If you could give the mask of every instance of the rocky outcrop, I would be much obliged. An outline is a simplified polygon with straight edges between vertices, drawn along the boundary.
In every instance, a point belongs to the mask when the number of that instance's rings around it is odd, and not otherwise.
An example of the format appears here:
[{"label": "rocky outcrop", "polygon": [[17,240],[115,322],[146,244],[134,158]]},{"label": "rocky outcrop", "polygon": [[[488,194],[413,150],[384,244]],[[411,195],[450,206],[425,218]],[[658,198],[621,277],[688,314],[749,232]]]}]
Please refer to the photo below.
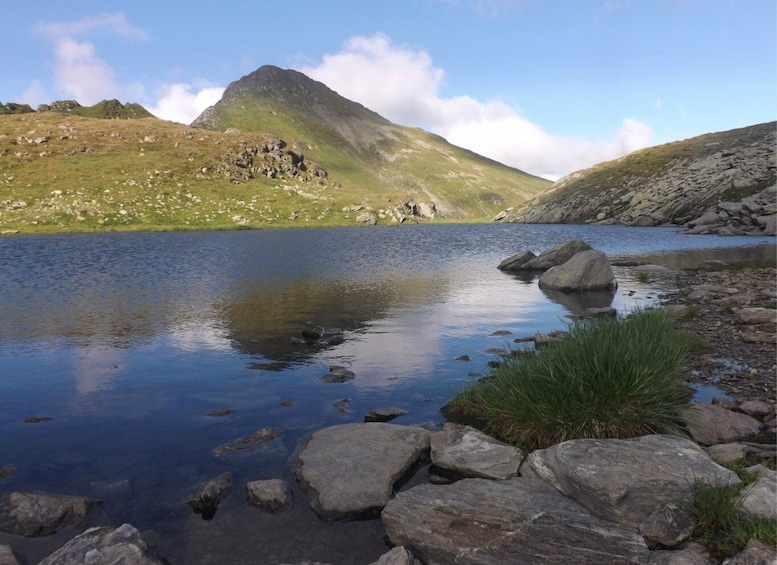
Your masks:
[{"label": "rocky outcrop", "polygon": [[682,233],[691,234],[714,234],[726,236],[735,235],[777,235],[777,185],[773,185],[756,194],[734,202],[719,202],[707,210],[700,216],[686,223],[686,230]]},{"label": "rocky outcrop", "polygon": [[391,223],[396,224],[400,224],[410,221],[417,221],[427,219],[436,219],[445,217],[437,210],[436,204],[431,201],[423,201],[417,202],[413,200],[407,200],[395,206],[387,208],[376,209],[371,205],[366,203],[347,206],[342,209],[343,212],[359,212],[355,220],[357,224],[366,225],[375,225],[381,220],[387,220]]},{"label": "rocky outcrop", "polygon": [[607,257],[602,251],[593,250],[581,251],[563,264],[549,269],[539,279],[540,288],[564,291],[582,291],[606,289],[613,289],[617,287],[617,282]]},{"label": "rocky outcrop", "polygon": [[116,528],[105,527],[91,528],[70,541],[61,548],[42,561],[37,565],[111,565],[115,564],[138,565],[161,565],[165,562],[155,556],[142,539],[138,530],[128,523]]},{"label": "rocky outcrop", "polygon": [[[286,143],[281,139],[271,136],[264,136],[263,142],[257,145],[241,141],[237,147],[229,149],[216,163],[212,169],[215,174],[229,178],[234,184],[250,180],[256,177],[279,178],[292,178],[302,181],[310,181],[314,179],[325,180],[328,176],[326,170],[316,163],[306,161],[302,153],[286,149]],[[204,175],[210,174],[210,170],[206,168],[200,173]]]},{"label": "rocky outcrop", "polygon": [[346,424],[323,429],[313,433],[302,440],[289,462],[314,511],[325,521],[347,519],[379,512],[391,497],[394,484],[400,479],[417,463],[428,458],[430,446],[429,432],[418,427],[393,425],[386,423],[366,423],[362,424]]},{"label": "rocky outcrop", "polygon": [[777,124],[771,122],[718,133],[711,134],[640,150],[614,161],[599,164],[589,169],[576,172],[556,182],[550,189],[531,201],[499,216],[501,220],[531,223],[592,223],[652,226],[665,224],[684,225],[690,221],[691,233],[765,233],[773,235],[775,212],[773,190],[763,190],[774,184],[777,173],[775,150],[777,146]]},{"label": "rocky outcrop", "polygon": [[437,565],[449,565],[524,563],[574,563],[580,565],[630,564],[645,563],[649,552],[641,536],[616,527],[598,518],[545,482],[538,479],[515,478],[504,481],[493,481],[482,479],[466,479],[447,486],[420,485],[399,494],[387,504],[381,516],[391,542],[409,549],[424,562]]},{"label": "rocky outcrop", "polygon": [[41,492],[11,492],[0,500],[0,531],[28,537],[33,537],[50,535],[68,525],[85,525],[95,514],[103,501],[77,496],[53,495]]}]

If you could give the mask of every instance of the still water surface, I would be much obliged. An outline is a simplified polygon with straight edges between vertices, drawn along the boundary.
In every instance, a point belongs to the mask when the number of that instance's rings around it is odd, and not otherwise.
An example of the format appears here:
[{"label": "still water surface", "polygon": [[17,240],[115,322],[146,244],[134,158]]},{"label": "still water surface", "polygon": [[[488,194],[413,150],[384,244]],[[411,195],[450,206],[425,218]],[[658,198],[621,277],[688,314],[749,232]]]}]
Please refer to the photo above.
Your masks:
[{"label": "still water surface", "polygon": [[[440,407],[462,386],[488,370],[488,347],[516,347],[512,339],[563,327],[568,316],[588,306],[614,305],[620,311],[651,303],[662,291],[655,283],[638,283],[626,268],[617,269],[619,291],[583,297],[544,293],[533,278],[504,274],[495,267],[504,258],[526,248],[539,252],[576,236],[613,257],[705,248],[754,246],[774,239],[747,237],[680,236],[673,228],[631,228],[616,226],[537,226],[497,224],[220,232],[24,236],[0,238],[0,465],[15,465],[17,475],[0,483],[0,493],[30,489],[94,496],[106,501],[97,523],[116,525],[126,522],[156,534],[149,538],[172,563],[299,563],[309,559],[340,563],[370,563],[386,550],[379,520],[322,525],[312,514],[298,491],[294,512],[272,517],[245,505],[244,481],[282,477],[294,483],[285,462],[302,436],[328,425],[362,421],[365,412],[379,406],[398,406],[408,412],[396,424],[440,423]],[[233,473],[235,489],[211,521],[204,521],[183,503],[201,484],[228,470]],[[269,449],[217,458],[209,451],[265,426],[281,427],[285,435]],[[30,563],[35,563],[77,532],[67,531],[33,542],[0,533],[0,544],[9,543]],[[342,343],[330,346],[292,344],[307,324],[341,330]],[[357,377],[346,383],[323,383],[320,378],[334,365],[346,365]],[[206,416],[207,411],[223,408],[235,410],[227,417]],[[25,417],[52,417],[38,424],[23,423]],[[344,398],[347,409],[332,406]],[[511,335],[492,335],[506,329]]]}]

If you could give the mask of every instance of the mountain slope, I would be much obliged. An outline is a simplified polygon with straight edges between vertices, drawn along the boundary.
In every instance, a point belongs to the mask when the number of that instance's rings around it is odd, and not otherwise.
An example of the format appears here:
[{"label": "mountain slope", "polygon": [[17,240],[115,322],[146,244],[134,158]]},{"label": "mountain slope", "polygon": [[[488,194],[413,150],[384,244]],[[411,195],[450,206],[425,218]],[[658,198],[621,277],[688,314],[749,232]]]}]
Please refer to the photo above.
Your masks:
[{"label": "mountain slope", "polygon": [[365,203],[376,208],[387,208],[408,200],[432,201],[445,217],[475,220],[490,218],[508,203],[523,202],[550,186],[549,182],[447,143],[444,139],[419,129],[396,125],[361,105],[344,98],[324,85],[296,71],[265,66],[229,85],[220,101],[201,115],[192,125],[222,131],[232,128],[277,136],[298,148],[328,171],[330,180],[339,184],[339,202],[354,204]]},{"label": "mountain slope", "polygon": [[777,122],[770,122],[718,133],[714,133],[640,150],[613,161],[606,162],[572,174],[556,182],[547,192],[505,214],[505,221],[520,221],[528,223],[614,223],[632,225],[683,224],[701,215],[720,201],[737,201],[756,194],[775,183],[777,168],[775,157]]}]

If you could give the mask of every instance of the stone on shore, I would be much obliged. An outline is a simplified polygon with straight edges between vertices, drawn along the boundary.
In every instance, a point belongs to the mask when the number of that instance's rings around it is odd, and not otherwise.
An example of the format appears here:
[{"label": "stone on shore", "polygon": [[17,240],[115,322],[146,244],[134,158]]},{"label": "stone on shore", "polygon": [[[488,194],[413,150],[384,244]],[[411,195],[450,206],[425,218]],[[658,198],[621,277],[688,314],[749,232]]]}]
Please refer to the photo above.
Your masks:
[{"label": "stone on shore", "polygon": [[571,440],[530,453],[521,469],[521,475],[535,475],[550,482],[562,493],[578,502],[600,518],[615,522],[633,531],[637,531],[642,523],[653,513],[669,503],[681,504],[691,499],[694,481],[703,481],[713,484],[737,484],[741,481],[733,472],[717,464],[694,442],[680,437],[665,435],[649,435],[630,439],[587,439]]},{"label": "stone on shore", "polygon": [[433,465],[451,472],[460,477],[473,477],[498,480],[502,480],[517,476],[523,454],[518,448],[498,441],[469,426],[446,423],[441,432],[431,434],[431,457]]},{"label": "stone on shore", "polygon": [[246,482],[246,493],[248,501],[251,505],[263,510],[273,513],[290,510],[293,508],[293,496],[291,488],[286,481],[279,479],[271,479]]},{"label": "stone on shore", "polygon": [[524,269],[539,270],[546,270],[564,263],[571,259],[575,254],[592,249],[589,244],[581,240],[573,239],[556,246],[542,253],[525,264]]},{"label": "stone on shore", "polygon": [[574,563],[578,565],[634,564],[645,563],[649,552],[641,536],[621,529],[596,517],[543,481],[518,477],[504,481],[480,479],[466,479],[444,486],[420,485],[400,493],[386,505],[381,516],[390,540],[393,544],[407,548],[423,562],[438,565],[452,565],[522,563]]},{"label": "stone on shore", "polygon": [[26,491],[28,492],[12,492],[3,497],[0,501],[0,531],[28,537],[36,537],[49,535],[68,525],[84,526],[98,510],[103,501],[77,496],[53,495],[47,493]]},{"label": "stone on shore", "polygon": [[767,468],[762,465],[758,465],[759,478],[756,482],[748,486],[740,493],[739,500],[741,503],[740,512],[747,515],[760,518],[773,519],[777,519],[777,472]]},{"label": "stone on shore", "polygon": [[708,446],[751,439],[755,438],[760,432],[761,423],[748,415],[730,410],[717,405],[705,403],[693,403],[683,411],[683,417],[693,440],[700,444]]},{"label": "stone on shore", "polygon": [[539,287],[565,291],[578,291],[617,288],[617,282],[615,278],[607,256],[601,251],[591,249],[579,252],[563,264],[550,268],[539,278]]},{"label": "stone on shore", "polygon": [[106,527],[90,528],[70,541],[61,548],[42,561],[37,565],[113,565],[117,564],[134,565],[161,565],[165,562],[155,557],[142,539],[138,530],[131,525],[126,523],[116,528]]},{"label": "stone on shore", "polygon": [[335,426],[316,431],[302,439],[289,462],[314,511],[325,521],[331,521],[354,518],[379,512],[391,498],[394,484],[417,463],[428,458],[430,447],[430,432],[418,427],[397,425],[386,423],[355,423]]}]

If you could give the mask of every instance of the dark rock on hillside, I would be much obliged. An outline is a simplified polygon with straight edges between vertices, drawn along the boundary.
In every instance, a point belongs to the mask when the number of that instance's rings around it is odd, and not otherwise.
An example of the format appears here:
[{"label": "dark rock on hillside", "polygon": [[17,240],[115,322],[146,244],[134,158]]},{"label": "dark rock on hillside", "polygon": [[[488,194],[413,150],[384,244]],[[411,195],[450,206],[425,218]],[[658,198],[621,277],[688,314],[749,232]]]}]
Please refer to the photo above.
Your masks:
[{"label": "dark rock on hillside", "polygon": [[5,114],[17,114],[30,113],[34,111],[28,104],[21,104],[10,102],[4,104],[0,103],[0,115]]}]

